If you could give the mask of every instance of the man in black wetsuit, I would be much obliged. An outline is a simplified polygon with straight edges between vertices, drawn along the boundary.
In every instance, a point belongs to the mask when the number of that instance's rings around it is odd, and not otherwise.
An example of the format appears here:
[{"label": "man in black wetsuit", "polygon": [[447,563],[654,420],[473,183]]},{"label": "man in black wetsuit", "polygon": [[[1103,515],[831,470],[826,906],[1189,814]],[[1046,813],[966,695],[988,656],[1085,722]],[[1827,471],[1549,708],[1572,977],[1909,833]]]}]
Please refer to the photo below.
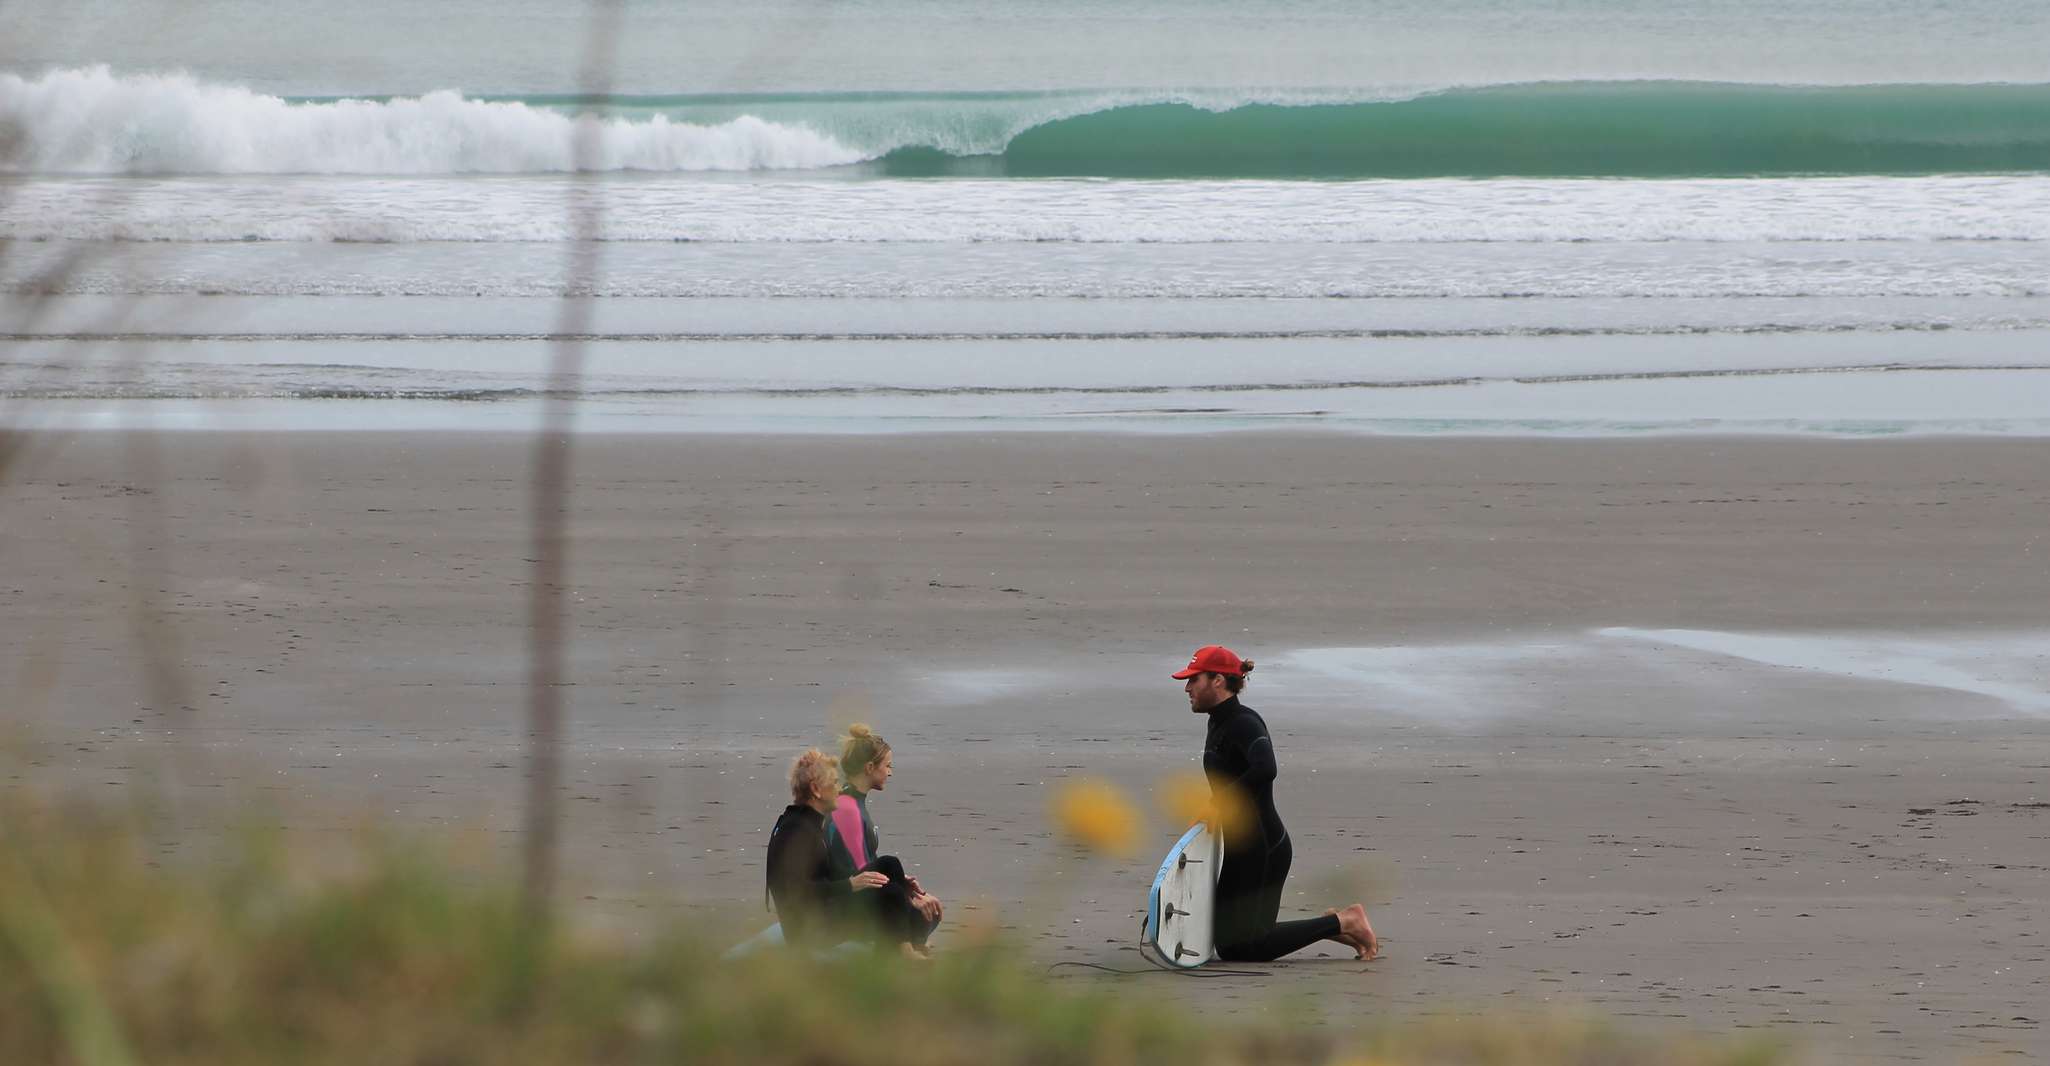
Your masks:
[{"label": "man in black wetsuit", "polygon": [[1229,961],[1271,961],[1324,939],[1350,946],[1363,961],[1377,955],[1377,940],[1362,905],[1356,903],[1318,917],[1283,922],[1277,920],[1282,893],[1292,859],[1292,846],[1272,798],[1278,767],[1271,738],[1263,718],[1237,699],[1254,664],[1220,645],[1199,648],[1185,669],[1171,675],[1184,682],[1192,711],[1209,715],[1203,763],[1217,808],[1243,807],[1252,814],[1224,838],[1224,856],[1216,888],[1217,912],[1213,929],[1219,958]]}]

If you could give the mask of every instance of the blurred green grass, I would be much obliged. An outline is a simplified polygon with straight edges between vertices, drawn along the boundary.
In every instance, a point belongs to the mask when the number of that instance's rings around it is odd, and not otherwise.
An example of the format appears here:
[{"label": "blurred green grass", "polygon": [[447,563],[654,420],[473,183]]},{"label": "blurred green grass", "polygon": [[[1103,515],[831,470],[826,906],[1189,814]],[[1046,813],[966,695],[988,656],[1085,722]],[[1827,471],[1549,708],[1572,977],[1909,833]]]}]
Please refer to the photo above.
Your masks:
[{"label": "blurred green grass", "polygon": [[365,829],[345,846],[296,844],[278,833],[246,834],[202,863],[161,867],[150,859],[145,820],[124,811],[46,803],[16,792],[0,802],[0,1062],[62,1066],[234,1066],[281,1063],[422,1066],[596,1063],[813,1064],[1285,1063],[1614,1064],[1761,1066],[1784,1058],[1774,1047],[1629,1033],[1586,1017],[1458,1017],[1389,1022],[1351,1032],[1264,1020],[1218,1021],[1178,1005],[1172,975],[1122,981],[1054,978],[992,941],[947,947],[929,964],[883,955],[821,961],[778,951],[722,963],[713,931],[681,923],[631,936],[580,934],[560,920],[535,925],[521,905],[515,873],[482,874],[448,841]]}]

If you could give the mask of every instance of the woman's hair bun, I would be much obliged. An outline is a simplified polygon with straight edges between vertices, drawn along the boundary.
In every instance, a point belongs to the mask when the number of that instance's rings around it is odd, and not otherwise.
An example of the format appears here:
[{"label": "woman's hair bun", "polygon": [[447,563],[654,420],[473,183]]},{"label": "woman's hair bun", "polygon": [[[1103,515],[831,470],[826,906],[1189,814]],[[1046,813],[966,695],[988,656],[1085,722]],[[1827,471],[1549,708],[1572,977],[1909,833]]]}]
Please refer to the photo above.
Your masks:
[{"label": "woman's hair bun", "polygon": [[864,723],[856,723],[846,727],[850,738],[866,738],[873,735],[872,727]]},{"label": "woman's hair bun", "polygon": [[1245,659],[1241,661],[1241,669],[1243,673],[1249,673],[1253,671],[1255,667],[1254,661],[1250,659]]}]

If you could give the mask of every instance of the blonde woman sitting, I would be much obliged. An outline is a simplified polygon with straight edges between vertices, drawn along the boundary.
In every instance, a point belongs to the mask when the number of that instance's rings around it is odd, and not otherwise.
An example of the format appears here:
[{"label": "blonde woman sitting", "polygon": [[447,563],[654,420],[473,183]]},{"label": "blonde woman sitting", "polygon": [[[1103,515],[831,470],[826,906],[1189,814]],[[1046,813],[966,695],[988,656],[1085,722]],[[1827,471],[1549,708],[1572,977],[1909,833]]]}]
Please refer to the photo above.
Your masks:
[{"label": "blonde woman sitting", "polygon": [[883,790],[893,773],[890,745],[864,724],[855,724],[843,739],[840,768],[845,784],[832,811],[827,832],[829,856],[835,876],[857,876],[857,872],[880,874],[887,880],[865,903],[873,907],[872,916],[884,939],[905,945],[909,951],[925,954],[927,941],[942,919],[943,907],[939,899],[924,890],[917,880],[907,875],[898,857],[879,854],[879,836],[867,807],[868,794]]}]

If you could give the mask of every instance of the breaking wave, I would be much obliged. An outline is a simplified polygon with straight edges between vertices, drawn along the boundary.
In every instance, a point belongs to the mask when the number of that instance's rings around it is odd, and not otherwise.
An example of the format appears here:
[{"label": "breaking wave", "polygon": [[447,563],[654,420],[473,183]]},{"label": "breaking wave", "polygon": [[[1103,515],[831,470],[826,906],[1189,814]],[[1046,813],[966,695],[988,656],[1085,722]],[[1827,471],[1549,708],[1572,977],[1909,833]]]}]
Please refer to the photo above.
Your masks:
[{"label": "breaking wave", "polygon": [[1506,176],[1681,177],[2039,172],[2050,169],[2050,84],[1804,86],[1656,81],[1563,82],[1366,93],[1144,92],[1102,91],[481,98],[446,89],[416,97],[294,99],[200,81],[187,74],[120,74],[99,66],[0,79],[0,171],[39,174],[414,174],[814,170],[860,166],[882,175],[935,176],[1318,179]]}]

